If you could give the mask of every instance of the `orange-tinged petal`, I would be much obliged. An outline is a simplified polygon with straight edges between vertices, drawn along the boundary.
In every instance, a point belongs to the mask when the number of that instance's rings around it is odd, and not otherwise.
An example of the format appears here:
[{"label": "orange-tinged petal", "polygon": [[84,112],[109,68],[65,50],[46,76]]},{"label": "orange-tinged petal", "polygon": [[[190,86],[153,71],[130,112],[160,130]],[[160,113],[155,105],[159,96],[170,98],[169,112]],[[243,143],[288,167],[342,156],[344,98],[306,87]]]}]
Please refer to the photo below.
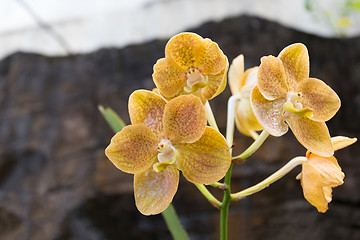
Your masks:
[{"label": "orange-tinged petal", "polygon": [[331,139],[334,149],[334,151],[336,151],[340,149],[344,148],[356,142],[357,140],[357,138],[350,138],[342,136],[335,136],[337,137],[332,137]]},{"label": "orange-tinged petal", "polygon": [[195,54],[202,51],[198,49],[201,48],[204,43],[202,37],[196,34],[192,33],[180,33],[180,34],[173,36],[168,42],[165,48],[165,57],[170,59],[174,61],[177,65],[185,70],[190,67],[195,67],[195,63],[198,57],[200,57]]},{"label": "orange-tinged petal", "polygon": [[230,89],[232,94],[235,95],[239,93],[240,91],[240,89],[243,84],[244,66],[244,56],[241,54],[235,58],[232,62],[230,66],[228,76]]},{"label": "orange-tinged petal", "polygon": [[258,121],[263,127],[267,131],[274,136],[280,136],[284,134],[288,131],[288,127],[284,121],[283,116],[283,106],[286,100],[281,98],[282,99],[278,99],[271,101],[266,99],[260,92],[258,86],[255,86],[250,96],[250,99],[252,110]]},{"label": "orange-tinged petal", "polygon": [[157,94],[146,90],[137,90],[130,95],[129,100],[129,113],[132,124],[142,124],[150,128],[153,133],[157,135],[163,135],[163,122],[162,120],[166,103],[164,99]]},{"label": "orange-tinged petal", "polygon": [[159,214],[167,208],[171,202],[177,190],[179,181],[179,172],[175,166],[171,165],[159,172],[155,172],[152,167],[145,172],[139,173],[134,175],[134,193],[136,205],[138,209],[142,214],[146,215],[150,215]]},{"label": "orange-tinged petal", "polygon": [[217,74],[221,72],[225,69],[228,64],[227,62],[227,58],[219,47],[217,43],[214,42],[207,38],[202,40],[201,44],[195,49],[195,67],[196,67],[204,74]]},{"label": "orange-tinged petal", "polygon": [[174,98],[166,104],[165,108],[164,117],[164,121],[165,137],[173,143],[189,143],[197,141],[201,136],[204,133],[207,122],[206,116],[205,109],[200,99],[192,95],[184,95]]},{"label": "orange-tinged petal", "polygon": [[224,137],[214,129],[207,126],[205,132],[199,140],[190,144],[176,144],[174,146],[179,153],[178,166],[187,180],[193,183],[200,184],[210,184],[224,177],[231,163],[231,157],[229,147]]},{"label": "orange-tinged petal", "polygon": [[310,154],[310,156],[307,162],[309,164],[318,172],[323,179],[322,180],[322,184],[334,187],[343,184],[344,174],[341,170],[341,169],[335,157],[333,156],[326,158],[319,156],[315,154]]},{"label": "orange-tinged petal", "polygon": [[215,75],[207,75],[208,79],[208,84],[201,90],[202,94],[205,98],[210,100],[220,94],[225,89],[227,81],[227,76],[228,64],[219,74]]},{"label": "orange-tinged petal", "polygon": [[308,52],[306,46],[300,43],[295,43],[285,48],[280,52],[279,57],[283,64],[285,70],[286,76],[286,81],[288,85],[290,90],[295,90],[297,85],[300,81],[309,77],[309,57]]},{"label": "orange-tinged petal", "polygon": [[144,171],[150,167],[154,162],[156,158],[157,152],[156,148],[158,143],[158,139],[156,135],[147,127],[140,124],[130,125],[125,127],[112,138],[110,145],[106,148],[105,153],[109,159],[116,167],[125,172],[130,173],[138,173]]},{"label": "orange-tinged petal", "polygon": [[286,77],[284,67],[280,59],[273,56],[266,57],[261,57],[261,64],[258,71],[258,86],[262,94],[265,98],[269,100],[273,100],[279,98],[285,98],[289,90],[288,86],[286,82]]},{"label": "orange-tinged petal", "polygon": [[329,132],[327,127],[324,122],[317,122],[310,119],[306,117],[299,117],[291,113],[287,118],[286,122],[287,122],[298,141],[306,148],[312,152],[316,154],[321,156],[326,157],[332,156],[334,152]]},{"label": "orange-tinged petal", "polygon": [[301,81],[297,87],[296,92],[302,92],[302,97],[301,102],[304,107],[308,107],[313,111],[313,115],[309,118],[316,121],[327,121],[332,118],[339,109],[341,104],[338,95],[327,85],[323,81],[313,78],[308,78]]},{"label": "orange-tinged petal", "polygon": [[154,72],[152,76],[156,86],[164,97],[169,98],[173,97],[179,93],[185,85],[187,81],[186,70],[181,68],[174,62],[171,59],[163,58],[158,60],[154,66]]},{"label": "orange-tinged petal", "polygon": [[[301,184],[302,186],[305,199],[311,204],[316,207],[318,211],[323,213],[327,211],[328,207],[328,202],[325,196],[324,190],[324,186],[321,184],[322,180],[322,178],[318,172],[311,165],[307,163],[302,164]],[[328,195],[328,188],[327,190],[327,197]]]}]

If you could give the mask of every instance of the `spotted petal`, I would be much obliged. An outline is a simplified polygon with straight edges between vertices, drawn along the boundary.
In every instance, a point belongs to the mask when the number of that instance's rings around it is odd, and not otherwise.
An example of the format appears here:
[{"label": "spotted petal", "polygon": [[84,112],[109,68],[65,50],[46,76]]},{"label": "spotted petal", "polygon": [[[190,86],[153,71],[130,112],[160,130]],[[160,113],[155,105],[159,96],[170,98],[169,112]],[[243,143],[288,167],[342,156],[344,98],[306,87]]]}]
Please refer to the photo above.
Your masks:
[{"label": "spotted petal", "polygon": [[116,167],[125,172],[130,173],[138,173],[144,171],[150,167],[154,162],[156,158],[157,152],[156,148],[158,143],[158,139],[156,135],[147,127],[140,124],[130,125],[125,127],[112,138],[110,145],[106,148],[105,153],[109,159]]},{"label": "spotted petal", "polygon": [[155,84],[163,96],[167,98],[171,98],[178,94],[183,87],[187,81],[186,74],[186,70],[185,70],[178,66],[175,62],[170,59],[163,58],[158,60],[154,66],[154,72],[152,76]]},{"label": "spotted petal", "polygon": [[279,57],[283,64],[285,70],[286,76],[286,81],[288,85],[290,90],[295,90],[297,85],[300,81],[309,77],[309,57],[308,52],[306,46],[300,43],[296,43],[289,46],[285,48],[280,52]]},{"label": "spotted petal", "polygon": [[227,81],[227,77],[228,63],[225,68],[219,74],[215,75],[207,75],[208,80],[208,84],[202,89],[202,95],[207,99],[211,99],[215,97],[221,93],[225,89]]},{"label": "spotted petal", "polygon": [[306,117],[299,117],[296,115],[292,114],[288,116],[286,121],[297,139],[304,147],[308,149],[312,152],[316,154],[321,156],[326,157],[332,156],[334,152],[329,132],[327,127],[324,122],[317,122],[310,119]]},{"label": "spotted petal", "polygon": [[301,92],[303,96],[301,102],[304,106],[309,108],[313,111],[313,115],[309,118],[316,121],[327,121],[332,118],[339,109],[341,104],[338,95],[327,85],[323,81],[313,78],[308,78],[301,81],[298,86],[296,92]]},{"label": "spotted petal", "polygon": [[285,123],[283,119],[283,106],[286,100],[282,98],[271,101],[263,97],[259,90],[257,85],[252,91],[250,98],[251,106],[255,116],[258,121],[263,127],[267,131],[274,136],[280,136],[284,134],[288,131],[288,127]]},{"label": "spotted petal", "polygon": [[204,74],[210,74],[214,75],[219,73],[221,72],[227,67],[228,63],[227,58],[223,53],[219,47],[217,43],[214,42],[207,38],[205,40],[204,38],[198,48],[196,48],[195,55],[195,66]]},{"label": "spotted petal", "polygon": [[148,127],[154,134],[159,135],[163,134],[163,122],[162,120],[164,112],[165,104],[166,104],[165,100],[161,98],[158,94],[145,90],[137,90],[130,95],[129,100],[129,113],[132,124],[142,124]]},{"label": "spotted petal", "polygon": [[206,127],[205,132],[199,140],[190,144],[177,144],[174,146],[178,151],[180,156],[178,160],[178,167],[182,172],[185,178],[192,183],[201,184],[209,184],[219,180],[224,177],[231,163],[231,158],[229,148],[225,139],[219,132],[210,127]]},{"label": "spotted petal", "polygon": [[138,209],[142,214],[146,215],[150,215],[159,214],[167,208],[171,202],[177,190],[179,181],[179,173],[177,169],[172,164],[165,169],[159,172],[156,172],[151,168],[145,172],[139,173],[134,175],[134,193],[136,205]]},{"label": "spotted petal", "polygon": [[164,115],[164,121],[165,137],[173,143],[189,143],[197,141],[201,136],[204,133],[207,122],[205,110],[203,105],[200,99],[192,95],[184,95],[174,98],[166,104],[165,108]]},{"label": "spotted petal", "polygon": [[269,100],[273,100],[278,98],[282,98],[286,97],[289,90],[288,86],[286,82],[286,77],[284,67],[280,59],[273,56],[266,57],[261,57],[261,64],[258,71],[258,86],[262,94],[265,98]]}]

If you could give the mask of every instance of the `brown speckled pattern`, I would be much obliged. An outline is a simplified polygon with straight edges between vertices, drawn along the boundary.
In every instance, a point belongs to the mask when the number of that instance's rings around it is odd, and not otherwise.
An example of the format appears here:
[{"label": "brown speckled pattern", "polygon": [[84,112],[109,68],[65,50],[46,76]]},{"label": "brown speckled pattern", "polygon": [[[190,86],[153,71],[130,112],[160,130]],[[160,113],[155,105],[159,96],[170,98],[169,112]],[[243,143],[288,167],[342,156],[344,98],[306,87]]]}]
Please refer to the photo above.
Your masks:
[{"label": "brown speckled pattern", "polygon": [[205,110],[201,100],[197,97],[190,95],[182,95],[172,100],[165,106],[164,119],[165,137],[173,143],[189,143],[194,142],[199,139],[204,132],[207,123]]},{"label": "brown speckled pattern", "polygon": [[110,145],[106,148],[105,153],[106,155],[115,166],[121,170],[128,173],[138,173],[144,171],[150,167],[154,163],[157,153],[156,149],[158,142],[158,140],[155,134],[153,134],[149,128],[145,126],[140,124],[130,125],[125,127],[112,138]]},{"label": "brown speckled pattern", "polygon": [[129,100],[128,109],[129,107],[129,113],[132,124],[142,124],[150,128],[152,132],[160,137],[163,135],[163,122],[162,120],[166,103],[164,99],[163,99],[155,93],[145,90],[137,90],[130,95]]},{"label": "brown speckled pattern", "polygon": [[206,127],[205,133],[203,135],[199,140],[191,144],[177,144],[173,146],[179,151],[180,155],[178,162],[178,167],[182,172],[186,179],[191,182],[201,184],[209,184],[219,180],[226,174],[231,162],[231,158],[229,148],[224,137],[217,131],[210,127]]},{"label": "brown speckled pattern", "polygon": [[138,209],[142,214],[146,215],[150,215],[157,214],[165,210],[171,202],[177,190],[179,181],[179,172],[174,165],[170,165],[165,169],[158,173],[151,168],[144,172],[134,175],[134,190],[135,202]]}]

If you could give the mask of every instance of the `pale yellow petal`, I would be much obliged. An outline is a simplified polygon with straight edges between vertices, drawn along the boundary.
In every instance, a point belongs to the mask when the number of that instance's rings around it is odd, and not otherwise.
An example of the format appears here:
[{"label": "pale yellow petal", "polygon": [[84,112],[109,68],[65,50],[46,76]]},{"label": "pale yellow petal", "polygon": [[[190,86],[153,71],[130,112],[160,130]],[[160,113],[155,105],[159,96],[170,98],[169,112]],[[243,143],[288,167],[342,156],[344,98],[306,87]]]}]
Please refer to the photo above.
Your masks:
[{"label": "pale yellow petal", "polygon": [[257,85],[253,90],[250,97],[250,101],[253,112],[256,118],[262,127],[272,135],[275,136],[280,136],[284,134],[288,131],[288,127],[283,118],[283,106],[286,100],[284,99],[279,99],[271,101],[263,97],[259,90]]},{"label": "pale yellow petal", "polygon": [[155,84],[159,91],[163,96],[167,98],[171,98],[177,95],[187,83],[187,77],[186,75],[187,71],[181,68],[170,59],[163,58],[158,60],[154,66],[154,72],[152,76]]},{"label": "pale yellow petal", "polygon": [[279,57],[283,64],[285,70],[286,76],[286,81],[288,85],[290,90],[295,90],[297,85],[300,81],[309,77],[309,57],[308,52],[306,46],[300,43],[295,43],[285,48],[280,52]]},{"label": "pale yellow petal", "polygon": [[156,148],[158,143],[158,139],[156,135],[147,127],[138,123],[137,125],[130,125],[125,127],[112,138],[110,145],[106,148],[105,153],[109,159],[116,167],[125,172],[130,173],[138,173],[144,171],[150,167],[154,162],[156,158],[157,152]]},{"label": "pale yellow petal", "polygon": [[341,104],[340,100],[337,94],[327,85],[323,81],[313,78],[308,78],[301,81],[297,87],[296,92],[302,92],[302,97],[301,102],[304,107],[307,107],[313,111],[313,115],[309,118],[316,121],[327,121],[333,117],[339,109]]},{"label": "pale yellow petal", "polygon": [[179,153],[178,166],[187,180],[193,183],[200,184],[209,184],[217,181],[224,177],[231,163],[231,157],[229,147],[224,137],[214,129],[210,127],[206,127],[206,130],[199,140],[190,144],[176,144],[174,146]]},{"label": "pale yellow petal", "polygon": [[244,68],[244,56],[241,54],[235,58],[232,62],[230,66],[228,76],[229,82],[229,86],[232,94],[235,95],[239,93],[240,91],[241,86],[243,85],[242,80],[243,82]]},{"label": "pale yellow petal", "polygon": [[159,136],[163,135],[163,117],[166,101],[157,94],[146,90],[137,90],[130,95],[128,104],[129,112],[130,117],[132,124],[142,124],[148,127],[155,134]]},{"label": "pale yellow petal", "polygon": [[201,136],[204,133],[207,122],[206,116],[205,109],[200,99],[192,95],[184,95],[174,98],[166,104],[165,108],[164,117],[164,121],[165,137],[173,143],[189,143],[197,141]]},{"label": "pale yellow petal", "polygon": [[334,151],[336,151],[340,149],[344,148],[350,145],[351,145],[357,141],[357,138],[350,138],[342,136],[335,136],[337,137],[332,137],[331,139],[334,149]]},{"label": "pale yellow petal", "polygon": [[329,132],[327,127],[324,122],[317,122],[310,119],[306,117],[299,117],[295,114],[291,114],[287,117],[286,121],[297,139],[304,147],[308,149],[312,152],[316,154],[321,156],[326,157],[332,156],[334,152]]},{"label": "pale yellow petal", "polygon": [[142,214],[146,215],[150,215],[159,214],[167,208],[171,202],[176,192],[178,187],[179,177],[179,172],[172,164],[165,169],[159,172],[155,172],[152,167],[145,172],[139,173],[134,175],[134,190],[135,202],[138,209]]},{"label": "pale yellow petal", "polygon": [[284,67],[280,59],[273,56],[261,57],[261,64],[258,71],[258,86],[262,94],[265,98],[269,100],[273,100],[279,98],[285,98],[289,90],[288,86],[286,82],[286,77]]}]

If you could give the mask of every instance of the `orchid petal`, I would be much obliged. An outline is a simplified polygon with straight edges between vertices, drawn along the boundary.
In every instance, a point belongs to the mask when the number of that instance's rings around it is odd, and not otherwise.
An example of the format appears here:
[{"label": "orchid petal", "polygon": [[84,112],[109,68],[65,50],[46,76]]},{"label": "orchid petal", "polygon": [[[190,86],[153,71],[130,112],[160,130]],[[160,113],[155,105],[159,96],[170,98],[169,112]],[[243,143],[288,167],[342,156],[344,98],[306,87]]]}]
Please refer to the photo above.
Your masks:
[{"label": "orchid petal", "polygon": [[313,111],[313,115],[309,118],[316,121],[327,121],[332,118],[339,109],[341,104],[338,95],[327,85],[323,81],[313,78],[309,78],[301,81],[297,87],[296,92],[302,92],[302,98],[301,102],[304,107],[308,107]]},{"label": "orchid petal", "polygon": [[250,100],[252,109],[254,114],[259,122],[267,132],[274,136],[280,136],[284,134],[288,131],[288,127],[283,119],[283,106],[286,100],[284,99],[277,99],[273,101],[270,101],[263,97],[259,90],[258,86],[255,86],[250,96]]},{"label": "orchid petal", "polygon": [[344,148],[356,142],[357,140],[357,138],[350,138],[342,136],[335,136],[337,137],[332,137],[331,139],[334,149],[334,151],[336,151],[340,149]]},{"label": "orchid petal", "polygon": [[154,66],[154,72],[152,76],[156,86],[164,97],[169,98],[173,97],[178,94],[183,87],[187,83],[186,71],[178,66],[177,64],[170,59],[163,58],[158,60]]},{"label": "orchid petal", "polygon": [[183,144],[177,144],[174,146],[178,151],[180,156],[178,160],[178,167],[182,172],[185,178],[192,183],[201,184],[209,184],[219,180],[224,177],[231,163],[231,157],[229,147],[224,137],[214,129],[207,126],[205,132],[199,140],[190,144],[185,143]]},{"label": "orchid petal", "polygon": [[180,34],[173,36],[168,42],[165,48],[165,57],[172,60],[180,67],[186,70],[190,67],[195,67],[195,63],[198,57],[197,53],[202,51],[198,49],[201,48],[203,44],[203,38],[196,34],[192,33],[180,33]]},{"label": "orchid petal", "polygon": [[210,74],[214,75],[219,73],[223,71],[227,66],[228,68],[228,62],[227,58],[219,47],[217,43],[214,42],[207,38],[202,40],[201,44],[195,49],[195,67],[196,67],[204,74]]},{"label": "orchid petal", "polygon": [[202,94],[205,98],[210,100],[220,94],[225,89],[227,81],[227,75],[228,65],[226,65],[226,66],[219,74],[215,75],[207,75],[208,80],[208,84],[201,90]]},{"label": "orchid petal", "polygon": [[309,77],[309,57],[308,52],[306,46],[300,43],[296,43],[289,46],[283,49],[280,53],[278,57],[282,62],[285,70],[286,76],[286,81],[288,86],[290,90],[295,90],[297,85],[300,81]]},{"label": "orchid petal", "polygon": [[207,122],[206,116],[205,109],[200,99],[192,95],[182,95],[173,99],[167,103],[165,107],[164,116],[164,121],[165,137],[173,143],[189,143],[197,141],[201,136],[204,133]]},{"label": "orchid petal", "polygon": [[158,143],[158,139],[156,135],[147,127],[140,124],[130,125],[125,127],[112,138],[110,145],[106,148],[105,153],[111,162],[119,169],[125,172],[130,173],[138,173],[144,171],[150,167],[154,162],[156,158],[157,152],[156,148]]},{"label": "orchid petal", "polygon": [[305,147],[314,153],[321,156],[326,157],[332,156],[334,152],[329,133],[327,126],[324,122],[317,122],[310,119],[306,117],[299,117],[291,113],[287,118],[286,122],[287,122],[298,141]]},{"label": "orchid petal", "polygon": [[341,169],[335,157],[333,156],[326,158],[319,156],[315,154],[310,154],[309,158],[307,163],[311,165],[318,172],[322,178],[322,181],[321,181],[324,186],[328,186],[335,187],[339,185],[343,184],[344,174],[341,170]]},{"label": "orchid petal", "polygon": [[165,104],[166,104],[165,100],[155,93],[145,90],[137,90],[130,95],[129,100],[129,113],[132,124],[142,124],[148,127],[154,134],[159,135],[163,134],[163,122],[162,120],[164,112]]},{"label": "orchid petal", "polygon": [[323,187],[325,187],[321,184],[322,178],[318,172],[311,165],[307,163],[302,164],[301,184],[302,186],[305,199],[311,204],[316,207],[318,211],[323,213],[327,211],[328,207],[328,202],[325,196],[324,190]]},{"label": "orchid petal", "polygon": [[286,77],[284,67],[280,59],[273,56],[266,57],[261,57],[261,64],[258,71],[258,86],[262,94],[265,98],[269,100],[273,100],[278,98],[282,98],[286,97],[289,90],[289,88],[286,82]]},{"label": "orchid petal", "polygon": [[153,215],[158,214],[165,210],[169,206],[177,190],[179,181],[179,172],[175,166],[171,165],[159,172],[156,172],[151,168],[144,172],[135,174],[134,177],[134,190],[135,202],[138,209],[142,214],[147,215]]},{"label": "orchid petal", "polygon": [[243,84],[242,79],[243,81],[244,71],[244,56],[241,54],[235,58],[232,62],[230,66],[228,76],[230,89],[232,94],[235,95],[239,93],[240,91],[240,89]]}]

